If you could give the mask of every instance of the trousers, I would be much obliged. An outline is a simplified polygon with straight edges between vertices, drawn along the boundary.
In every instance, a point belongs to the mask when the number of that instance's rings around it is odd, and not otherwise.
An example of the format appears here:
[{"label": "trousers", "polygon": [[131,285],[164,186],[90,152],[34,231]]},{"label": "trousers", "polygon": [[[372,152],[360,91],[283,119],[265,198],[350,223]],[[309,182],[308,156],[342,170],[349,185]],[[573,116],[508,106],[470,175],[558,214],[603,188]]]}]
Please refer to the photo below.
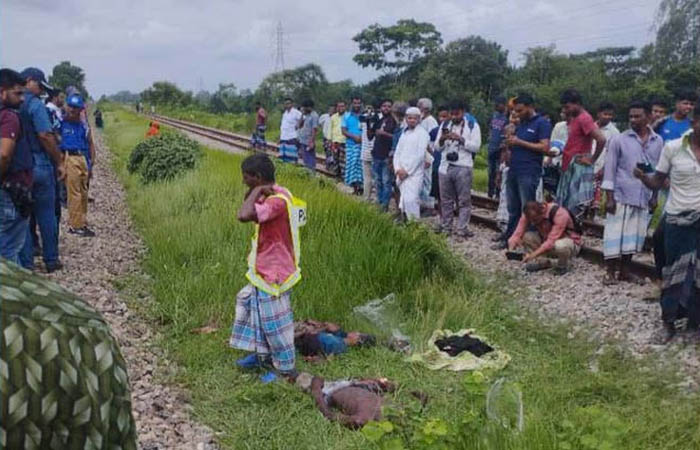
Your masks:
[{"label": "trousers", "polygon": [[471,167],[466,167],[451,165],[447,168],[447,174],[439,173],[439,182],[441,205],[441,227],[443,231],[451,231],[453,218],[456,210],[458,210],[458,225],[457,230],[458,234],[463,234],[467,232],[471,215],[471,192],[473,175],[473,171]]}]

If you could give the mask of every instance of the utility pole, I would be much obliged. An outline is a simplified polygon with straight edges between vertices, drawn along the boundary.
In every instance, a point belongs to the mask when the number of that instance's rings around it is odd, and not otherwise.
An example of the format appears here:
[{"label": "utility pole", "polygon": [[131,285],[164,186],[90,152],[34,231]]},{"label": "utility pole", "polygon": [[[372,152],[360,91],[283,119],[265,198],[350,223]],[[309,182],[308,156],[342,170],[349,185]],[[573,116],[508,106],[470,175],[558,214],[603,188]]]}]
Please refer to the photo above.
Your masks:
[{"label": "utility pole", "polygon": [[276,46],[275,63],[275,72],[279,72],[285,70],[284,53],[284,32],[281,20],[279,21],[276,28],[275,35]]}]

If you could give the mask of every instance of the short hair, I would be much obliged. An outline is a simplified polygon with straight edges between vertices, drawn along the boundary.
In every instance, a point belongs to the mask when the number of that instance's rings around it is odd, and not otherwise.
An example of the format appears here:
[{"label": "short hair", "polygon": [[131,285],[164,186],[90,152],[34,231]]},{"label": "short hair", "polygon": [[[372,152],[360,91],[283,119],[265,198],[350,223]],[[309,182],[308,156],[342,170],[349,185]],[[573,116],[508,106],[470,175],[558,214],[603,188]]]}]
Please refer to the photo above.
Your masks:
[{"label": "short hair", "polygon": [[338,104],[346,104],[346,101],[341,99],[341,100],[336,101],[335,106],[337,107]]},{"label": "short hair", "polygon": [[419,99],[413,98],[412,98],[408,100],[408,104],[410,108],[411,107],[417,106],[418,100]]},{"label": "short hair", "polygon": [[7,89],[11,88],[18,85],[22,86],[26,86],[26,80],[17,72],[9,68],[0,69],[0,88]]},{"label": "short hair", "polygon": [[309,99],[306,99],[302,101],[301,106],[304,107],[309,107],[313,108],[314,107],[314,103],[313,100]]},{"label": "short hair", "polygon": [[388,98],[386,98],[382,100],[381,99],[380,106],[387,102],[391,105],[393,105],[393,100]]},{"label": "short hair", "polygon": [[532,200],[527,202],[523,208],[523,213],[527,214],[528,211],[533,210],[541,210],[542,206],[542,204],[534,200]]},{"label": "short hair", "polygon": [[273,162],[266,154],[260,153],[256,153],[245,158],[241,164],[241,171],[247,174],[260,177],[263,181],[270,182],[275,182],[275,167]]},{"label": "short hair", "polygon": [[682,89],[684,90],[679,90],[674,93],[674,97],[676,102],[682,101],[686,101],[697,102],[698,96],[696,92],[692,90],[688,89]]},{"label": "short hair", "polygon": [[61,93],[62,91],[59,89],[53,89],[55,90],[51,90],[47,91],[48,97],[48,99],[52,99],[58,97]]},{"label": "short hair", "polygon": [[424,108],[427,109],[432,110],[433,106],[433,101],[429,98],[420,98],[417,103],[417,106],[422,109]]},{"label": "short hair", "polygon": [[448,107],[450,111],[461,110],[467,111],[466,110],[466,106],[464,101],[460,100],[454,100],[449,103]]},{"label": "short hair", "polygon": [[659,106],[665,108],[663,109],[668,109],[669,105],[667,101],[662,98],[658,97],[653,97],[649,102],[650,106]]},{"label": "short hair", "polygon": [[615,111],[615,105],[612,103],[608,101],[603,101],[599,104],[598,111],[598,112],[602,111],[611,110]]},{"label": "short hair", "polygon": [[497,96],[494,100],[494,104],[499,105],[504,105],[506,104],[506,100],[505,97],[501,96]]},{"label": "short hair", "polygon": [[362,97],[360,95],[356,94],[354,95],[352,95],[350,99],[351,101],[352,102],[356,100],[358,100],[362,101]]},{"label": "short hair", "polygon": [[285,97],[284,100],[284,102],[292,102],[293,104],[293,99],[289,97]]},{"label": "short hair", "polygon": [[632,100],[628,105],[628,111],[632,109],[642,109],[648,114],[652,113],[651,112],[651,103],[640,100]]},{"label": "short hair", "polygon": [[517,104],[522,104],[528,106],[533,106],[534,104],[534,98],[528,93],[520,93],[514,100],[514,105]]},{"label": "short hair", "polygon": [[572,103],[581,105],[583,102],[582,97],[577,90],[572,88],[567,90],[563,91],[560,97],[560,104]]},{"label": "short hair", "polygon": [[437,110],[438,112],[443,111],[449,111],[449,109],[447,105],[442,104],[437,107]]},{"label": "short hair", "polygon": [[408,105],[407,103],[402,101],[399,101],[392,104],[392,112],[397,114],[398,115],[404,116],[407,109],[408,109]]}]

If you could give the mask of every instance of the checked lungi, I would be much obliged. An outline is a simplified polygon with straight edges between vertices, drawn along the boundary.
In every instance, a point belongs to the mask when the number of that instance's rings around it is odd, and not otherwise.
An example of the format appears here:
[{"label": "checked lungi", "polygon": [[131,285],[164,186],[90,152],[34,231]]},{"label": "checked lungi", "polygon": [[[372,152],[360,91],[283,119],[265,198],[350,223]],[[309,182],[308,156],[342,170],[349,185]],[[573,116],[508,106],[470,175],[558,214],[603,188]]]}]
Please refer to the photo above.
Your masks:
[{"label": "checked lungi", "polygon": [[280,157],[284,162],[293,163],[297,164],[298,160],[298,143],[296,139],[292,140],[281,140],[279,147]]},{"label": "checked lungi", "polygon": [[586,207],[590,204],[594,197],[594,170],[592,165],[584,165],[579,163],[574,160],[569,165],[567,169],[562,175],[558,186],[556,198],[558,204],[565,207],[577,217],[582,215],[585,211]]},{"label": "checked lungi", "polygon": [[270,357],[275,368],[283,373],[293,370],[295,366],[294,330],[293,315],[291,308],[291,291],[287,291],[279,297],[275,297],[260,290],[249,284],[237,294],[235,318],[229,344],[232,348],[255,352],[263,359]]},{"label": "checked lungi", "polygon": [[662,321],[669,323],[687,316],[690,326],[697,327],[700,323],[700,267],[697,262],[700,257],[700,211],[691,211],[686,213],[677,215],[667,215],[664,226],[664,232],[666,263],[663,269],[661,304],[662,310]]},{"label": "checked lungi", "polygon": [[345,184],[351,186],[356,184],[361,186],[363,183],[363,175],[361,157],[361,145],[346,145],[345,173],[344,178]]},{"label": "checked lungi", "polygon": [[631,255],[642,252],[650,218],[648,209],[629,205],[617,204],[616,210],[615,214],[607,214],[604,230],[603,243],[603,251],[605,259],[610,259],[619,258],[623,255]]}]

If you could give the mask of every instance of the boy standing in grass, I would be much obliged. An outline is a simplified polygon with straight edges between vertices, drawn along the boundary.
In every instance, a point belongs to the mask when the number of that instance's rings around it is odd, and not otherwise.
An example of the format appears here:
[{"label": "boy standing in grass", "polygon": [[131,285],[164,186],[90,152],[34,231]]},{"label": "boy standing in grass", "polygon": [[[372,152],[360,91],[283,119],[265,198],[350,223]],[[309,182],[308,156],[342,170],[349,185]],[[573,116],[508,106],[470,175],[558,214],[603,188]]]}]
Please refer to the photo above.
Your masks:
[{"label": "boy standing in grass", "polygon": [[[293,315],[290,302],[292,287],[301,280],[299,264],[300,249],[299,229],[305,222],[304,203],[294,198],[288,190],[275,184],[275,166],[265,154],[254,154],[244,160],[241,167],[244,182],[249,188],[237,217],[240,222],[255,222],[256,231],[252,239],[252,246],[248,261],[249,267],[246,277],[250,283],[238,293],[236,301],[236,314],[230,341],[230,347],[254,352],[236,363],[241,367],[254,368],[272,365],[277,372],[288,379],[296,377]],[[273,371],[261,377],[264,383],[272,381],[277,377]]]}]

